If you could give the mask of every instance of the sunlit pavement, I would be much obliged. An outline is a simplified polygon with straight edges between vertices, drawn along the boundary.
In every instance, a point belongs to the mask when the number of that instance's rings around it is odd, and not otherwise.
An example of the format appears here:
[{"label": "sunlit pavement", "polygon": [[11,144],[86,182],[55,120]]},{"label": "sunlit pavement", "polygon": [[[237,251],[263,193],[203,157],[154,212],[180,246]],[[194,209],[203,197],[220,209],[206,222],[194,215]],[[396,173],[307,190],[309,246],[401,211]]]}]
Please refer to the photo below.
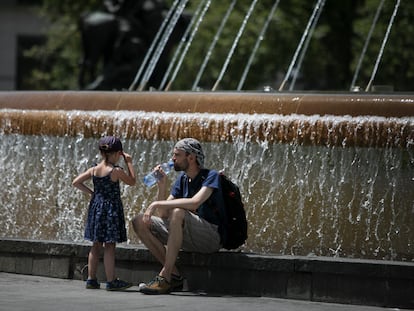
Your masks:
[{"label": "sunlit pavement", "polygon": [[306,311],[365,310],[369,311],[382,310],[398,310],[398,309],[364,306],[323,303],[306,301],[292,300],[260,297],[212,296],[203,293],[179,292],[168,295],[148,296],[138,292],[138,286],[134,286],[123,292],[107,292],[102,284],[100,290],[86,290],[83,281],[51,278],[18,274],[0,273],[0,310],[10,311],[17,310],[57,310],[61,311],[70,310],[166,310],[172,311],[177,310],[183,311],[190,310],[233,310],[242,311],[261,310]]}]

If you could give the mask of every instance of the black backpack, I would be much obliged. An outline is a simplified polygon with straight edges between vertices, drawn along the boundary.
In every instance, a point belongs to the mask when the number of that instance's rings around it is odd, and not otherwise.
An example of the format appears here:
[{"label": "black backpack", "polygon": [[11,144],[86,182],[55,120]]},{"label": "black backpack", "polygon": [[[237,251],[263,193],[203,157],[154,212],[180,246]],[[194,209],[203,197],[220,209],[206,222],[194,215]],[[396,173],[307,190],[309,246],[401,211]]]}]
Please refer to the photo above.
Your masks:
[{"label": "black backpack", "polygon": [[240,192],[239,187],[235,184],[225,175],[221,171],[220,176],[220,181],[222,189],[225,209],[226,213],[226,222],[224,225],[225,235],[224,233],[223,247],[227,250],[236,249],[245,243],[247,237],[247,220]]}]

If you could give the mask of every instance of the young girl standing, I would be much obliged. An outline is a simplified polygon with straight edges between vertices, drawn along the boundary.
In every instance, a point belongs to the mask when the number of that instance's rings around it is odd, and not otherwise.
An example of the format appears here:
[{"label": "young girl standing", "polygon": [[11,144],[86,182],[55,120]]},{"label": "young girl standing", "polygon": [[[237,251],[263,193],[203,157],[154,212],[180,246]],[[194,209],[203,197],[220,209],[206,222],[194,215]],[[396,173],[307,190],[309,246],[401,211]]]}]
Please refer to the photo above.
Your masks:
[{"label": "young girl standing", "polygon": [[[120,180],[128,185],[135,185],[136,179],[131,156],[123,151],[122,144],[118,137],[107,136],[100,139],[99,144],[99,149],[103,159],[100,163],[76,177],[73,181],[72,185],[85,193],[91,195],[85,232],[85,239],[89,240],[93,242],[88,258],[88,278],[86,282],[86,288],[91,289],[96,289],[100,288],[96,275],[99,258],[102,248],[104,248],[104,264],[107,281],[106,285],[106,289],[111,291],[118,290],[123,290],[132,286],[132,284],[121,280],[115,277],[115,244],[126,241],[127,239],[123,206],[120,195]],[[122,155],[128,170],[128,174],[120,167],[116,165]],[[93,190],[83,183],[90,179],[93,181]]]}]

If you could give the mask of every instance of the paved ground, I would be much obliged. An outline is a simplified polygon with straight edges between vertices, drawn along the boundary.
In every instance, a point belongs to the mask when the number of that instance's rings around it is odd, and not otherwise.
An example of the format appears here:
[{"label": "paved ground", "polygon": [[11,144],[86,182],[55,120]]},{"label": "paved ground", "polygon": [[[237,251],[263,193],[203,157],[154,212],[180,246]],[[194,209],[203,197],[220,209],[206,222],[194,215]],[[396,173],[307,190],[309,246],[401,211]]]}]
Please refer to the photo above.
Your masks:
[{"label": "paved ground", "polygon": [[353,310],[370,311],[399,310],[393,309],[376,307],[334,304],[292,300],[258,297],[210,296],[202,293],[180,292],[169,295],[149,296],[140,293],[137,286],[133,286],[127,292],[108,292],[104,289],[96,290],[85,290],[83,281],[75,280],[69,280],[5,273],[0,273],[0,311],[31,310],[39,310],[43,311],[54,310],[58,311],[97,310],[109,310],[113,311],[124,310],[146,310],[191,311],[200,310],[204,311],[215,310],[224,311],[228,310],[247,311],[257,310],[286,311],[346,311]]}]

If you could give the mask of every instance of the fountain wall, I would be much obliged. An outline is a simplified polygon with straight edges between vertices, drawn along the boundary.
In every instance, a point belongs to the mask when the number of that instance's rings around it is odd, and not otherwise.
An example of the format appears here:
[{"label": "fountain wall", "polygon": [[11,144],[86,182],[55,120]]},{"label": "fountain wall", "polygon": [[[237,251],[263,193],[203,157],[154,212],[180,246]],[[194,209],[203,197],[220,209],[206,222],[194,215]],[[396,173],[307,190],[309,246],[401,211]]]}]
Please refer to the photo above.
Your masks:
[{"label": "fountain wall", "polygon": [[[95,144],[101,135],[112,134],[121,136],[126,151],[132,154],[139,179],[155,164],[167,160],[177,139],[189,136],[202,140],[207,158],[207,166],[224,171],[239,184],[244,197],[249,224],[249,238],[242,250],[262,253],[404,260],[412,261],[414,257],[414,192],[414,99],[411,95],[349,94],[209,93],[170,92],[4,92],[0,94],[0,169],[4,180],[0,194],[3,212],[0,217],[1,236],[68,241],[82,241],[88,198],[71,186],[72,179],[99,159]],[[155,195],[155,188],[147,189],[140,183],[133,187],[123,186],[123,198],[127,220],[146,207]],[[129,244],[139,243],[129,228]]]}]

